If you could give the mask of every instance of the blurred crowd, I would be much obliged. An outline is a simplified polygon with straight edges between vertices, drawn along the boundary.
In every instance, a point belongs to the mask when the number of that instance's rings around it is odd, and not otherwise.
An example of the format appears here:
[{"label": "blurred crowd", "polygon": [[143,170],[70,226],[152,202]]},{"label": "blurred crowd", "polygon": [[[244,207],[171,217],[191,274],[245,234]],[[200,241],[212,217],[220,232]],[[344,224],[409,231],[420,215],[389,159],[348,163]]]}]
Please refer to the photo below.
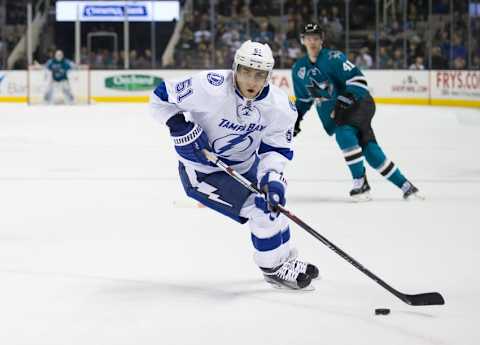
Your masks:
[{"label": "blurred crowd", "polygon": [[[234,53],[242,41],[249,39],[269,44],[274,54],[277,68],[290,68],[295,60],[304,54],[299,38],[302,26],[309,22],[315,22],[314,13],[318,14],[316,22],[322,25],[327,35],[325,45],[331,48],[348,52],[349,59],[363,69],[377,68],[386,69],[467,69],[468,53],[467,47],[468,33],[467,1],[456,2],[451,23],[449,0],[438,0],[433,2],[431,28],[429,31],[428,0],[410,1],[405,12],[403,7],[404,1],[391,1],[391,6],[383,13],[377,29],[376,17],[372,15],[372,1],[364,0],[350,1],[350,31],[347,48],[345,35],[345,1],[317,1],[317,9],[313,7],[315,2],[311,0],[285,0],[283,10],[280,9],[280,0],[267,3],[242,0],[219,1],[212,17],[209,12],[209,0],[196,0],[193,10],[186,14],[185,22],[180,39],[176,46],[174,63],[169,67],[182,68],[227,68],[231,66]],[[472,52],[471,68],[480,69],[480,19],[472,20],[471,42]],[[431,58],[428,51],[431,40]]]},{"label": "blurred crowd", "polygon": [[8,52],[12,51],[12,50],[26,31],[26,19],[25,2],[20,0],[17,2],[5,2],[0,4],[0,23],[6,24],[0,26],[0,67],[5,65],[6,60],[8,57]]},{"label": "blurred crowd", "polygon": [[[169,63],[162,65],[160,56],[167,44],[157,47],[157,57],[153,58],[149,39],[145,39],[129,51],[130,69],[164,68],[183,68],[190,69],[231,67],[235,50],[247,39],[269,44],[274,54],[277,68],[290,68],[295,61],[305,53],[299,39],[301,29],[307,22],[318,22],[327,33],[325,46],[346,52],[350,61],[363,69],[379,68],[390,69],[480,69],[480,16],[469,20],[467,0],[455,1],[454,10],[451,14],[450,0],[433,0],[432,15],[429,19],[428,0],[409,1],[405,0],[380,1],[381,5],[390,4],[387,8],[380,7],[380,18],[372,16],[372,0],[350,0],[349,34],[346,38],[346,1],[332,0],[278,0],[264,1],[242,0],[215,0],[212,5],[211,0],[188,0],[182,2],[184,13],[181,32],[174,48],[173,57]],[[6,23],[0,31],[0,65],[4,65],[7,53],[11,51],[25,32],[25,0],[19,0],[0,7],[0,22]],[[98,45],[89,51],[85,45],[81,49],[81,63],[90,65],[94,69],[113,69],[124,68],[125,53],[121,46],[117,52],[111,48]],[[55,49],[63,49],[61,35],[53,32],[50,42],[46,41],[42,50],[36,51],[34,58],[41,63],[53,55]],[[105,23],[90,30],[122,32],[122,26],[110,27]],[[144,32],[136,32],[132,24],[131,40],[137,41],[144,36]],[[469,21],[471,30],[467,30]]]}]

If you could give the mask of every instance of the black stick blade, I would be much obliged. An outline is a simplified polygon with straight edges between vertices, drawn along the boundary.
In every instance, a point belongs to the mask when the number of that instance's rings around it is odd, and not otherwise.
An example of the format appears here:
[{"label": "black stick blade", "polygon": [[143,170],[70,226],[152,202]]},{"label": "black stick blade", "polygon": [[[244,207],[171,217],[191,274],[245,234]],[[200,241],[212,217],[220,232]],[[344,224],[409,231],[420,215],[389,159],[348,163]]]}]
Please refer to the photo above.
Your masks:
[{"label": "black stick blade", "polygon": [[408,304],[415,306],[438,305],[444,305],[445,303],[444,299],[441,294],[440,294],[436,292],[431,292],[433,293],[425,293],[413,295],[403,295],[401,299]]}]

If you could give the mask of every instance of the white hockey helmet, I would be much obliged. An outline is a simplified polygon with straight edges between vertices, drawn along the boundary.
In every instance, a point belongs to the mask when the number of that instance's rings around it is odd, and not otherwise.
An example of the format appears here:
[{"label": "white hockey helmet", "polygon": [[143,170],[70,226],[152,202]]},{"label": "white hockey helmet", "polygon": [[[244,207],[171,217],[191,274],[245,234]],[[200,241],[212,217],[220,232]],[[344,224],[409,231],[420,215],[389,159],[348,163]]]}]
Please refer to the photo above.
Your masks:
[{"label": "white hockey helmet", "polygon": [[268,44],[264,44],[257,42],[252,42],[250,39],[242,44],[236,52],[234,57],[233,70],[235,74],[239,65],[255,69],[267,71],[269,72],[265,82],[265,86],[269,83],[274,65],[274,60],[273,55],[271,49]]}]

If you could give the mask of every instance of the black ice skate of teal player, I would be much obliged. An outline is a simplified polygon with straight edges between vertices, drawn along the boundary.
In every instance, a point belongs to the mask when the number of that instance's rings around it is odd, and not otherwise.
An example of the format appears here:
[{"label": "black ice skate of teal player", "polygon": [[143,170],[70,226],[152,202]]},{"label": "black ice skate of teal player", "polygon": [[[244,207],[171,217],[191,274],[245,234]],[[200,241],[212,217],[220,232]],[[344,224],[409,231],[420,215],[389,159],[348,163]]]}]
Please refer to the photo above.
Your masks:
[{"label": "black ice skate of teal player", "polygon": [[403,191],[403,199],[409,199],[413,197],[423,198],[419,193],[417,188],[410,182],[406,178],[392,161],[388,159],[377,142],[371,123],[373,117],[375,113],[375,103],[369,92],[367,81],[362,73],[354,64],[347,60],[342,52],[323,47],[324,31],[316,24],[307,24],[303,29],[301,35],[301,41],[308,53],[297,61],[292,68],[292,77],[298,113],[298,117],[295,126],[295,136],[301,132],[300,124],[305,114],[314,103],[323,126],[328,135],[335,135],[336,141],[342,152],[353,179],[353,187],[350,194],[354,201],[365,201],[370,200],[370,187],[367,180],[363,159],[383,176]]},{"label": "black ice skate of teal player", "polygon": [[62,50],[57,50],[53,58],[47,61],[45,68],[50,72],[51,76],[44,97],[45,102],[49,104],[53,103],[53,93],[56,86],[60,88],[64,95],[66,99],[66,103],[71,104],[73,103],[74,99],[70,86],[68,78],[68,73],[74,66],[73,62],[65,58]]},{"label": "black ice skate of teal player", "polygon": [[[294,126],[297,116],[295,106],[290,102],[286,93],[270,83],[274,61],[271,50],[268,45],[246,40],[237,51],[234,58],[233,70],[214,70],[201,72],[181,79],[163,81],[154,91],[151,97],[151,108],[153,117],[168,127],[179,159],[179,176],[187,195],[208,207],[242,224],[248,223],[253,246],[254,260],[268,282],[275,286],[293,289],[303,289],[310,285],[312,279],[318,277],[317,267],[297,258],[297,252],[290,244],[290,230],[287,217],[275,211],[275,205],[286,203],[286,181],[283,175],[285,166],[293,157],[292,139]],[[208,162],[202,151],[205,149],[214,152],[220,159],[259,187],[265,193],[263,197],[252,193],[216,166]]]}]

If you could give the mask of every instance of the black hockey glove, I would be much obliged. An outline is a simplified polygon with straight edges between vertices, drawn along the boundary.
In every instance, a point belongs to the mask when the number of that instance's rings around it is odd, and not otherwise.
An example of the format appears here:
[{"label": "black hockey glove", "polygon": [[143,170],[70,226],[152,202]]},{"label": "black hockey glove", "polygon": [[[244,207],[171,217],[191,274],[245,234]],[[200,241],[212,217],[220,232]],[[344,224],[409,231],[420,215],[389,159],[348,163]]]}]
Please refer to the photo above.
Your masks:
[{"label": "black hockey glove", "polygon": [[166,123],[170,130],[170,133],[173,139],[176,152],[177,150],[178,155],[185,159],[198,163],[208,165],[212,164],[207,160],[202,151],[204,149],[211,151],[211,148],[206,134],[200,126],[191,122],[187,121],[182,113],[178,113],[169,119]]},{"label": "black hockey glove", "polygon": [[312,98],[319,99],[329,98],[328,91],[328,82],[317,82],[316,80],[312,79],[311,80],[311,85],[307,85],[306,87]]},{"label": "black hockey glove", "polygon": [[343,111],[347,111],[351,110],[354,106],[356,101],[352,93],[347,93],[343,95],[339,95],[336,100],[335,108],[335,112],[337,112],[337,110]]},{"label": "black hockey glove", "polygon": [[346,115],[350,114],[353,110],[356,104],[356,101],[352,93],[347,93],[338,96],[336,100],[333,116],[334,120],[338,125],[343,124],[346,120]]}]

